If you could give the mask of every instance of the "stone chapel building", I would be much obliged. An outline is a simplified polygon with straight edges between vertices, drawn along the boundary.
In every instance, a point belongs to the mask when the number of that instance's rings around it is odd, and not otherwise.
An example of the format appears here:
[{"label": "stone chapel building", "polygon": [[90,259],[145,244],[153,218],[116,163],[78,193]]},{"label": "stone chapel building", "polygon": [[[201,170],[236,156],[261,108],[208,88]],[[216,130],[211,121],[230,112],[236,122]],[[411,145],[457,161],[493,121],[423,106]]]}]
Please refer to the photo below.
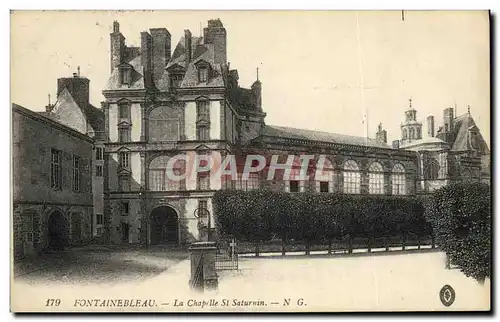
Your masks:
[{"label": "stone chapel building", "polygon": [[[105,116],[105,149],[104,204],[102,226],[103,240],[112,243],[136,243],[152,245],[182,244],[199,239],[197,209],[207,209],[213,217],[211,197],[218,189],[274,189],[291,192],[314,191],[321,193],[336,193],[407,195],[426,193],[453,180],[488,180],[489,151],[470,114],[454,118],[453,111],[445,110],[444,126],[434,132],[434,118],[428,118],[428,136],[423,138],[422,127],[411,104],[406,112],[400,140],[387,145],[387,133],[380,125],[375,139],[265,124],[266,114],[262,105],[262,83],[257,79],[248,90],[239,86],[237,70],[231,68],[227,60],[227,36],[222,21],[209,20],[202,37],[193,36],[188,29],[176,45],[172,48],[170,32],[165,28],[155,28],[141,33],[141,47],[127,46],[118,22],[114,22],[110,40],[110,78],[103,92],[105,99],[102,106]],[[228,154],[243,156],[256,153],[263,154],[299,155],[303,154],[328,155],[326,176],[316,181],[301,181],[293,177],[287,180],[262,181],[264,173],[254,174],[247,181],[239,180],[234,181],[211,177],[208,173],[201,173],[193,180],[171,182],[166,178],[165,171],[170,157],[179,154],[208,154],[218,161]],[[187,164],[175,164],[173,171],[178,174],[186,170]]]}]

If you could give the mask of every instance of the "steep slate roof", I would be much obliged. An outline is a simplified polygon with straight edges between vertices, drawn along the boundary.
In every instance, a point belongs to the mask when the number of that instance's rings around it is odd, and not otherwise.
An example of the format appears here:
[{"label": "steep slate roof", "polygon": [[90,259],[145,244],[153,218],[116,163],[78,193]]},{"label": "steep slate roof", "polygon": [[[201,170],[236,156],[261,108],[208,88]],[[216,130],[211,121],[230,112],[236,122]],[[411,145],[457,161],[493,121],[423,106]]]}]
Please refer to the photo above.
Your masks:
[{"label": "steep slate roof", "polygon": [[119,69],[115,68],[112,73],[104,90],[119,89],[145,89],[144,82],[143,67],[141,63],[141,53],[139,47],[126,47],[127,49],[124,56],[124,62],[120,65],[128,65],[132,68],[131,79],[131,84],[129,85],[122,86],[120,82],[119,75]]},{"label": "steep slate roof", "polygon": [[240,108],[245,109],[257,110],[256,109],[256,100],[253,90],[239,87],[235,89],[234,88],[233,96],[234,104]]},{"label": "steep slate roof", "polygon": [[434,144],[437,146],[443,146],[443,145],[448,147],[448,143],[436,137],[426,137],[421,139],[412,141],[408,143],[404,144],[401,145],[400,148],[406,148],[415,146],[420,145],[427,145]]},{"label": "steep slate roof", "polygon": [[[62,105],[71,109],[80,109],[86,117],[88,123],[92,128],[95,131],[101,132],[105,130],[104,113],[102,110],[96,107],[89,103],[86,107],[80,107],[76,102],[71,94],[67,88],[64,88],[59,94],[56,102],[53,109],[57,110],[58,107]],[[48,112],[39,112],[37,113],[53,120],[60,122],[60,121],[54,113]]]},{"label": "steep slate roof", "polygon": [[263,136],[279,137],[283,138],[300,139],[312,141],[316,141],[363,146],[377,147],[382,148],[391,148],[391,147],[374,139],[369,139],[362,137],[352,136],[319,131],[315,131],[288,127],[265,125]]},{"label": "steep slate roof", "polygon": [[475,146],[481,154],[489,153],[489,149],[481,135],[479,134],[480,137],[476,138],[475,142],[472,142],[470,134],[470,130],[477,127],[471,115],[468,113],[459,117],[455,118],[454,123],[454,134],[453,132],[454,141],[451,150],[454,151],[467,151],[473,149]]},{"label": "steep slate roof", "polygon": [[86,110],[84,111],[87,117],[87,120],[94,130],[95,131],[103,132],[105,130],[104,113],[101,109],[96,107],[91,104],[90,103]]},{"label": "steep slate roof", "polygon": [[[176,65],[178,65],[185,69],[185,75],[180,87],[195,87],[199,88],[206,87],[224,87],[224,81],[222,75],[222,65],[214,63],[214,53],[215,49],[213,44],[203,44],[203,37],[191,37],[191,48],[192,58],[190,63],[187,63],[186,56],[185,39],[184,35],[179,41],[173,53],[171,58],[167,64],[166,69],[167,70]],[[198,75],[196,67],[196,64],[202,61],[206,62],[211,66],[208,82],[198,83]],[[168,71],[165,71],[161,79],[156,81],[156,86],[161,90],[167,90],[169,83],[169,75]]]}]

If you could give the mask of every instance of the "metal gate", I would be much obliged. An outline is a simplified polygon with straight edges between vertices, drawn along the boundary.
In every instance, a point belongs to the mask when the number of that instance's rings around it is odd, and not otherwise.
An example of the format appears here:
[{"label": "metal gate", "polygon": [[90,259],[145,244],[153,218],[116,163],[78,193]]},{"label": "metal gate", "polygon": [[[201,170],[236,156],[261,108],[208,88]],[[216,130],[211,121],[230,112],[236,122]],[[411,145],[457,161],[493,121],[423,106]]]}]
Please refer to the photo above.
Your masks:
[{"label": "metal gate", "polygon": [[216,270],[238,270],[238,257],[236,239],[222,239],[217,242],[217,249],[215,261],[215,266]]}]

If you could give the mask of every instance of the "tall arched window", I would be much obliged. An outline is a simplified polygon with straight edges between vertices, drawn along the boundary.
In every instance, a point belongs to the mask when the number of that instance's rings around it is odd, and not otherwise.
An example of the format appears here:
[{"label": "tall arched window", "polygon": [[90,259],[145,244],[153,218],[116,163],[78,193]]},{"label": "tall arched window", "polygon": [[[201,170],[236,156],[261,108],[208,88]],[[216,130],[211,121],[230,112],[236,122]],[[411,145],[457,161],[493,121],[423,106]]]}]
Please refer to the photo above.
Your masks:
[{"label": "tall arched window", "polygon": [[403,132],[403,139],[407,139],[408,137],[408,133],[407,129],[404,129]]},{"label": "tall arched window", "polygon": [[393,167],[392,172],[392,194],[395,195],[405,195],[406,193],[406,184],[405,171],[404,167],[400,164],[397,164]]},{"label": "tall arched window", "polygon": [[349,160],[345,162],[344,167],[343,177],[344,181],[343,185],[344,189],[344,193],[356,194],[360,194],[360,175],[359,168],[357,164],[354,160]]},{"label": "tall arched window", "polygon": [[378,162],[374,162],[370,165],[369,170],[369,193],[372,194],[384,194],[384,176],[383,169],[382,165]]},{"label": "tall arched window", "polygon": [[165,106],[160,106],[153,109],[149,114],[149,140],[152,141],[159,142],[178,141],[180,134],[180,127],[179,116],[177,108]]},{"label": "tall arched window", "polygon": [[149,167],[149,172],[148,176],[149,180],[149,190],[154,191],[177,191],[183,188],[182,182],[175,177],[185,174],[185,160],[178,160],[169,163],[170,157],[165,155],[162,155],[155,158],[150,162]]}]

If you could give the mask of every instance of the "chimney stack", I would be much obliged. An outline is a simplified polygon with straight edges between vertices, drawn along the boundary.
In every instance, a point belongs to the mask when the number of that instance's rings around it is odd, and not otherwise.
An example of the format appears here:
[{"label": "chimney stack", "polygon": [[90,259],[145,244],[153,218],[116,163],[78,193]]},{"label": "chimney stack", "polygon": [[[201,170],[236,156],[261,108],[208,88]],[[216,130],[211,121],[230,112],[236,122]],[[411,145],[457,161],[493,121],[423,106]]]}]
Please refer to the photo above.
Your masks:
[{"label": "chimney stack", "polygon": [[453,132],[454,120],[454,109],[450,107],[444,110],[443,120],[444,122],[444,126],[445,132]]},{"label": "chimney stack", "polygon": [[430,137],[434,137],[435,135],[434,117],[435,116],[428,116],[427,119],[427,124],[428,136]]},{"label": "chimney stack", "polygon": [[146,87],[151,87],[152,77],[152,37],[148,32],[144,31],[145,32],[141,32],[141,64],[143,67],[144,78]]},{"label": "chimney stack", "polygon": [[392,148],[395,149],[399,149],[400,143],[400,141],[399,140],[396,140],[392,141]]},{"label": "chimney stack", "polygon": [[208,27],[204,29],[204,40],[205,44],[214,44],[214,62],[217,64],[227,64],[227,42],[226,31],[220,19],[208,20]]},{"label": "chimney stack", "polygon": [[150,30],[152,41],[152,57],[153,79],[156,81],[160,80],[165,70],[167,64],[171,57],[171,36],[169,32],[166,28],[154,28]]},{"label": "chimney stack", "polygon": [[185,52],[186,62],[187,64],[191,62],[192,56],[192,46],[191,41],[192,43],[192,37],[191,33],[189,29],[185,29],[184,31],[185,36],[184,34],[185,45],[184,43],[185,48]]},{"label": "chimney stack", "polygon": [[113,33],[110,34],[110,54],[111,52],[110,66],[111,74],[114,70],[123,60],[125,44],[125,40],[124,36],[120,32],[119,28],[119,24],[116,20],[113,23]]},{"label": "chimney stack", "polygon": [[82,77],[78,77],[78,73],[73,73],[73,77],[61,78],[57,79],[57,98],[63,89],[67,88],[69,92],[75,101],[81,109],[86,109],[89,104],[89,79]]}]

